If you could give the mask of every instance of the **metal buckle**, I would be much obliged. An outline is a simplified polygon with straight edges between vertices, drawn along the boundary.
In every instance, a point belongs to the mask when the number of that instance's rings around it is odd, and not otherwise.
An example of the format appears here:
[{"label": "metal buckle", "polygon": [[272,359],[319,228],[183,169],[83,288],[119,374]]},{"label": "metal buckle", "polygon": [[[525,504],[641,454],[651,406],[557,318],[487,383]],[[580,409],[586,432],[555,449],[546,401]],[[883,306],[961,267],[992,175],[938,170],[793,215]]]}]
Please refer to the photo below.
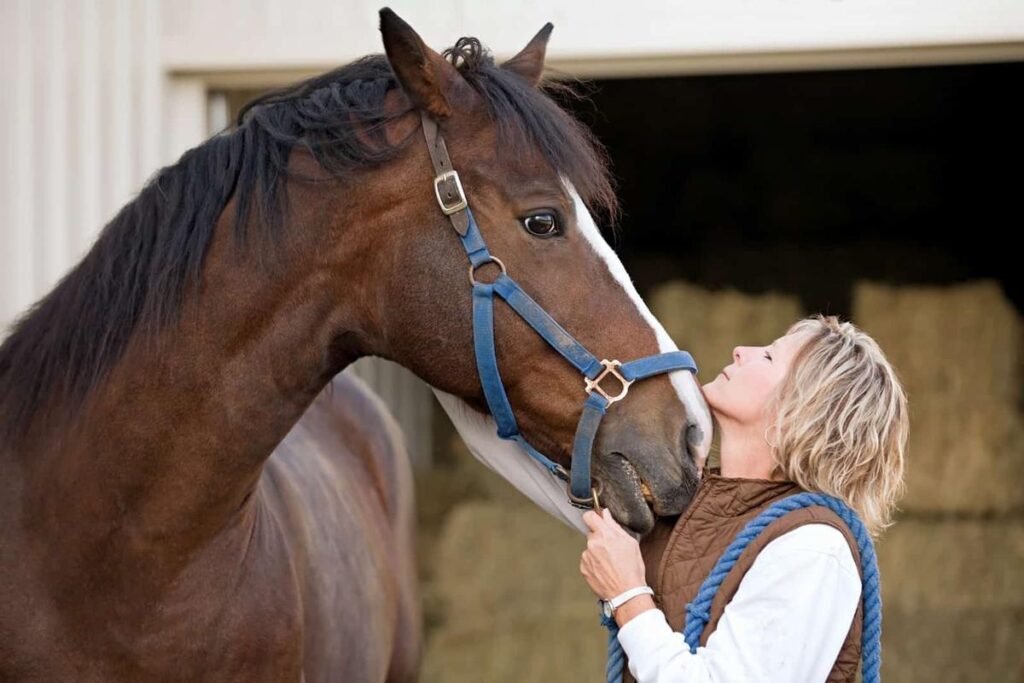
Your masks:
[{"label": "metal buckle", "polygon": [[[595,390],[608,401],[609,405],[624,398],[627,395],[629,387],[635,380],[627,380],[616,368],[621,366],[620,361],[603,359],[599,362],[605,368],[594,380],[584,377],[586,390],[588,394]],[[611,396],[602,389],[599,384],[603,378],[610,374],[622,384],[622,391],[616,396]]]},{"label": "metal buckle", "polygon": [[[435,176],[434,183],[435,196],[442,211],[445,215],[451,215],[466,208],[468,203],[457,171],[453,170]],[[453,179],[457,193],[457,197],[454,204],[445,202],[442,198],[440,188],[441,184],[449,181]],[[447,193],[450,199],[450,193]]]},{"label": "metal buckle", "polygon": [[591,488],[591,497],[585,498],[578,498],[574,496],[571,490],[571,483],[567,482],[566,487],[567,494],[570,504],[579,509],[591,509],[600,514],[601,512],[599,494],[603,492],[603,485],[600,479],[594,479],[598,486]]}]

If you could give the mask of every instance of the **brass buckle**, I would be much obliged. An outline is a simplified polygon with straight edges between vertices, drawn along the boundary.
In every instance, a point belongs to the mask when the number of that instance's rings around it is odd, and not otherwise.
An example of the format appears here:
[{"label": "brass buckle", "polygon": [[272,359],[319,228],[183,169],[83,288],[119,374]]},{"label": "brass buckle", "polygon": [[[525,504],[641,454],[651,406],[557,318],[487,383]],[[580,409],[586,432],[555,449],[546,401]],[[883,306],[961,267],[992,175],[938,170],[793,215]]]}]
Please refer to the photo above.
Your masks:
[{"label": "brass buckle", "polygon": [[[635,380],[627,380],[616,368],[621,366],[620,361],[603,359],[599,362],[605,368],[594,380],[584,377],[586,390],[588,394],[595,390],[608,401],[609,405],[624,398],[627,395],[629,387]],[[600,385],[601,380],[608,375],[613,375],[622,385],[621,392],[615,396],[610,396]]]},{"label": "brass buckle", "polygon": [[571,490],[571,483],[567,481],[566,486],[567,495],[570,504],[577,508],[586,510],[591,509],[600,515],[601,513],[599,494],[603,492],[603,485],[600,479],[595,479],[597,486],[591,488],[591,497],[585,498],[578,498],[574,496]]},{"label": "brass buckle", "polygon": [[[466,208],[468,203],[457,171],[452,170],[435,176],[434,183],[435,196],[442,211],[445,215],[451,215]],[[457,195],[453,203],[446,203],[442,198],[440,185],[449,181],[454,181],[455,188]],[[446,193],[450,199],[452,194]]]}]

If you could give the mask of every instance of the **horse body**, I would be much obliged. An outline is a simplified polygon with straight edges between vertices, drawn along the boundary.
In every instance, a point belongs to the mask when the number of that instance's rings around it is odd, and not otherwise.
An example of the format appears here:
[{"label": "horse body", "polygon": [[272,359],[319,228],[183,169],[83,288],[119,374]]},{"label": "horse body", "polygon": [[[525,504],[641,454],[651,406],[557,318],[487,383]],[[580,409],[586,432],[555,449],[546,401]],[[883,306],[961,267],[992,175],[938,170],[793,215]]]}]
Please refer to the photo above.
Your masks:
[{"label": "horse body", "polygon": [[[306,260],[272,266],[270,278],[253,252],[240,257],[233,244],[235,214],[229,208],[220,215],[204,264],[202,291],[184,303],[179,325],[131,339],[104,381],[87,396],[63,431],[30,427],[0,459],[0,479],[10,489],[0,502],[3,544],[0,553],[0,680],[153,681],[404,681],[416,676],[421,638],[416,588],[411,473],[399,431],[379,399],[356,379],[338,373],[358,356],[335,330],[357,327],[344,321],[359,300],[322,285],[317,272],[304,273]],[[296,185],[289,194],[311,217],[327,216],[335,196]],[[366,269],[346,257],[348,281],[338,284],[342,290],[366,275]],[[309,159],[298,154],[291,165],[308,170]],[[37,419],[44,426],[54,417],[45,408]],[[290,248],[301,249],[302,236],[296,235]]]},{"label": "horse body", "polygon": [[[180,680],[253,681],[414,680],[419,657],[420,633],[413,546],[412,477],[398,428],[378,398],[355,377],[340,373],[316,399],[266,463],[256,486],[227,524],[193,552],[174,575],[155,589],[150,581],[159,571],[135,557],[136,576],[122,574],[122,561],[108,555],[107,562],[119,565],[117,585],[99,588],[106,577],[96,571],[56,571],[72,567],[69,557],[82,552],[71,537],[42,549],[11,526],[3,528],[0,630],[3,680],[76,681]],[[25,504],[7,479],[5,503]],[[55,572],[64,580],[53,586]]]},{"label": "horse body", "polygon": [[[414,547],[414,520],[412,474],[399,428],[378,398],[353,376],[342,373],[318,397],[268,461],[257,491],[257,503],[268,521],[281,527],[272,540],[288,547],[266,549],[292,558],[300,577],[303,614],[303,668],[306,682],[349,680],[414,681],[421,647],[420,620]],[[361,619],[352,619],[348,614],[366,615]]]},{"label": "horse body", "polygon": [[[109,224],[81,263],[22,319],[0,348],[0,655],[0,680],[153,681],[401,681],[415,678],[422,639],[415,586],[411,476],[395,425],[369,391],[339,373],[359,356],[376,355],[400,362],[462,408],[481,416],[487,410],[475,363],[466,261],[433,197],[431,163],[424,145],[408,143],[419,130],[419,109],[439,118],[488,243],[522,281],[536,287],[535,299],[591,349],[627,359],[663,351],[666,345],[598,253],[577,225],[590,219],[584,203],[614,203],[602,156],[586,133],[535,87],[543,66],[545,30],[503,68],[492,65],[471,42],[449,61],[430,50],[404,22],[385,11],[381,16],[388,58],[367,59],[263,100],[237,131],[214,138],[162,172]],[[605,480],[604,504],[641,534],[656,514],[679,513],[695,487],[697,464],[711,434],[692,376],[641,382],[606,418],[594,444],[594,473]],[[521,320],[501,308],[494,313],[496,356],[524,436],[568,467],[583,382]],[[563,227],[556,239],[537,238],[525,216]]]}]

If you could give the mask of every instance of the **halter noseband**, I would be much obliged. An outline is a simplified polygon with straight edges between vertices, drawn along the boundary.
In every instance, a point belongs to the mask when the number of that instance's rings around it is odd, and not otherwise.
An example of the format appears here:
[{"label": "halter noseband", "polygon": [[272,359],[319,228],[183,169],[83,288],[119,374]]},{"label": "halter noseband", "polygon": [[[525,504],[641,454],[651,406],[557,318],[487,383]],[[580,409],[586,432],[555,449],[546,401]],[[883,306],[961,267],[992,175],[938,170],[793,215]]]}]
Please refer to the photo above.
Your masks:
[{"label": "halter noseband", "polygon": [[[659,374],[679,370],[698,371],[691,355],[684,351],[662,353],[623,363],[616,360],[599,360],[577,341],[507,275],[504,263],[489,252],[471,211],[457,171],[453,167],[443,138],[435,121],[421,111],[422,128],[435,172],[434,191],[438,204],[458,235],[469,259],[469,278],[472,286],[474,345],[477,367],[487,404],[496,422],[498,437],[516,441],[532,457],[567,484],[568,501],[578,508],[599,510],[600,481],[593,487],[591,480],[592,446],[602,419],[610,405],[625,398],[632,382]],[[586,397],[575,435],[570,471],[540,453],[521,435],[501,379],[495,353],[493,315],[495,293],[499,296],[549,344],[583,375]],[[497,265],[501,272],[492,283],[479,282],[475,276],[477,269],[490,262]],[[609,374],[619,382],[619,392],[612,395],[599,385]]]}]

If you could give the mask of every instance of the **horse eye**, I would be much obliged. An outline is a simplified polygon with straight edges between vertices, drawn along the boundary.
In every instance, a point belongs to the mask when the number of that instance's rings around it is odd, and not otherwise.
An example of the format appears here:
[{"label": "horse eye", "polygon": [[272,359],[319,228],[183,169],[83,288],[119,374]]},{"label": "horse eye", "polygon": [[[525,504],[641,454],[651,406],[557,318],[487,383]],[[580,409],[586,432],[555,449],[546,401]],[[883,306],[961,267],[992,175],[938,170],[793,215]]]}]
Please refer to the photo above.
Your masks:
[{"label": "horse eye", "polygon": [[535,236],[542,237],[551,237],[562,233],[556,217],[553,213],[539,213],[527,217],[522,221],[524,226],[529,233]]}]

